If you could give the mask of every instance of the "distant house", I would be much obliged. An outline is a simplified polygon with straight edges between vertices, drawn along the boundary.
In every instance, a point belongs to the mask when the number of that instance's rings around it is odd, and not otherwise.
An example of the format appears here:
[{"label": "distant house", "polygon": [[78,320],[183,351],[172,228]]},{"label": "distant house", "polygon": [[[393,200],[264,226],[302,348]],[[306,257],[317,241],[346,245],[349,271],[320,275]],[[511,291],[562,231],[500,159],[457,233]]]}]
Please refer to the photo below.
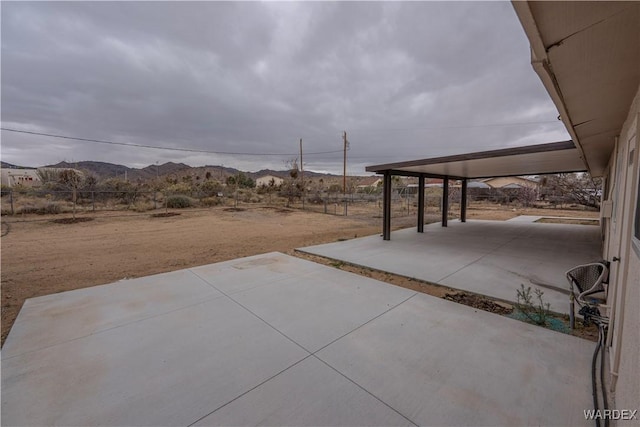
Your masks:
[{"label": "distant house", "polygon": [[[443,180],[439,178],[425,178],[425,188],[442,188],[443,186]],[[408,185],[407,183],[407,188],[412,189],[413,193],[417,193],[418,183],[409,183]],[[450,183],[450,186],[454,186],[456,185],[455,181],[454,183]]]},{"label": "distant house", "polygon": [[534,179],[517,176],[511,177],[503,177],[483,179],[482,182],[488,185],[493,188],[505,188],[510,189],[527,187],[535,189],[538,189],[539,185],[538,181]]},{"label": "distant house", "polygon": [[540,184],[537,179],[527,178],[519,176],[514,176],[510,177],[501,177],[484,179],[479,182],[488,185],[491,189],[496,191],[498,190],[505,196],[507,201],[511,201],[519,199],[521,196],[523,189],[530,189],[535,192],[533,196],[536,200],[540,200]]},{"label": "distant house", "polygon": [[356,186],[356,191],[361,192],[369,192],[375,190],[382,185],[382,179],[376,176],[361,178]]},{"label": "distant house", "polygon": [[256,187],[278,187],[284,183],[284,179],[281,178],[276,176],[270,175],[266,175],[256,179],[255,184],[256,182]]},{"label": "distant house", "polygon": [[18,186],[27,187],[38,187],[50,181],[58,181],[60,173],[66,170],[71,170],[82,176],[86,174],[78,169],[68,168],[61,168],[41,167],[43,168],[31,169],[23,168],[19,169],[13,168],[3,168],[0,170],[1,182],[2,186],[8,187],[10,188]]},{"label": "distant house", "polygon": [[475,189],[486,190],[492,188],[491,186],[481,181],[469,181],[467,185],[468,190],[469,189]]},{"label": "distant house", "polygon": [[17,186],[32,187],[39,186],[41,183],[40,178],[36,169],[15,169],[7,168],[0,171],[1,179],[0,177],[1,185],[11,188]]}]

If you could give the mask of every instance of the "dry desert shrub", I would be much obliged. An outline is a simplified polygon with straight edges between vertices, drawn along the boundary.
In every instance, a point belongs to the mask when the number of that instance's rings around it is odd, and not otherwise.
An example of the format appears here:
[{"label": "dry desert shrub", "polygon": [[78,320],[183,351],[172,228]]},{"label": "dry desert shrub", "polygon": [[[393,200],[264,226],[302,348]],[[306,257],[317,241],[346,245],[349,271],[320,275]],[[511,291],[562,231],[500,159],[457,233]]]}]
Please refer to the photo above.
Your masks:
[{"label": "dry desert shrub", "polygon": [[58,214],[64,212],[64,204],[59,202],[47,201],[30,201],[21,206],[17,208],[16,212],[22,214],[37,214],[41,215],[50,214]]},{"label": "dry desert shrub", "polygon": [[182,195],[175,195],[167,197],[166,206],[169,208],[186,208],[191,207],[195,204],[193,199],[189,197]]},{"label": "dry desert shrub", "polygon": [[142,201],[137,201],[133,207],[134,212],[146,212],[152,210],[154,210],[154,204],[150,202]]},{"label": "dry desert shrub", "polygon": [[223,200],[221,198],[217,197],[207,197],[202,199],[201,198],[200,202],[203,206],[207,207],[211,207],[216,206],[223,204]]}]

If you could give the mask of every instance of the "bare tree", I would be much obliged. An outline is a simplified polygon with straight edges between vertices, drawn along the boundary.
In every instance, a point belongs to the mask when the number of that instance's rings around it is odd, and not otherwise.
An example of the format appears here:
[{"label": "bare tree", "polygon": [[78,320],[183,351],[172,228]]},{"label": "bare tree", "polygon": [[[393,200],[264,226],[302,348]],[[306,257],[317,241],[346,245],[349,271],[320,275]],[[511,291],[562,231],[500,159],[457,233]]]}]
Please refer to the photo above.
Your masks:
[{"label": "bare tree", "polygon": [[279,191],[280,195],[287,198],[287,207],[291,204],[295,198],[300,198],[302,195],[302,186],[300,180],[300,176],[298,163],[298,159],[296,158],[285,161],[285,166],[289,171],[289,175],[280,186]]},{"label": "bare tree", "polygon": [[519,189],[517,196],[517,200],[521,202],[524,207],[529,207],[532,203],[536,201],[537,197],[537,192],[535,188],[525,185]]},{"label": "bare tree", "polygon": [[76,213],[77,191],[81,186],[83,181],[83,177],[82,174],[75,170],[71,169],[65,169],[59,173],[59,183],[72,191],[73,213],[73,219],[76,220]]},{"label": "bare tree", "polygon": [[541,182],[542,192],[544,197],[550,200],[556,200],[578,204],[599,209],[600,203],[602,180],[601,178],[593,178],[589,173],[562,173],[564,174],[549,175],[542,178]]},{"label": "bare tree", "polygon": [[43,186],[54,186],[60,182],[60,169],[44,168],[39,168],[36,172]]},{"label": "bare tree", "polygon": [[[101,183],[100,188],[115,198],[121,199],[122,203],[125,203],[129,206],[133,205],[136,201],[144,187],[141,181],[134,183],[117,178],[109,178]],[[190,186],[183,183],[178,184],[174,184],[174,186],[183,186],[190,189]]]},{"label": "bare tree", "polygon": [[292,179],[297,179],[299,175],[299,171],[298,160],[299,159],[296,158],[285,161],[285,164],[288,170],[289,170],[289,174]]}]

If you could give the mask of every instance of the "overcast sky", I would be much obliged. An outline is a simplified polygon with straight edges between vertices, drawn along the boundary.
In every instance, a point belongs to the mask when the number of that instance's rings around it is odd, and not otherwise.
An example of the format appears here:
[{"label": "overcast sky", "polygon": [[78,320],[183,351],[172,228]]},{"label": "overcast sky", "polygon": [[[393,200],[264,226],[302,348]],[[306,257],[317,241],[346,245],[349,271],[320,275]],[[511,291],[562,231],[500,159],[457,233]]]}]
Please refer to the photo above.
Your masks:
[{"label": "overcast sky", "polygon": [[342,131],[346,131],[350,145],[348,165],[349,174],[363,174],[365,165],[569,139],[550,99],[530,64],[529,44],[510,3],[398,2],[363,3],[215,2],[87,2],[57,3],[1,2],[2,127],[102,140],[211,151],[274,154],[246,156],[190,153],[81,142],[2,131],[1,160],[14,164],[36,166],[64,161],[98,160],[138,167],[169,161],[182,162],[195,166],[220,164],[253,171],[265,168],[283,169],[285,160],[295,157],[302,137],[305,153],[338,151],[330,154],[304,155],[305,169],[342,172]]}]

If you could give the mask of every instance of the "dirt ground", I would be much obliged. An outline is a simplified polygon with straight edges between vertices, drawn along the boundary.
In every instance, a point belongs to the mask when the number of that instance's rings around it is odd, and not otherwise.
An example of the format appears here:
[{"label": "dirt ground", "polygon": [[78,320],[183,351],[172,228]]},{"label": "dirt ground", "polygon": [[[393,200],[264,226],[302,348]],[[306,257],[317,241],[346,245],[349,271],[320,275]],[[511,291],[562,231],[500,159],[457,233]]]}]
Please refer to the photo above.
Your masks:
[{"label": "dirt ground", "polygon": [[[462,304],[478,309],[502,315],[510,315],[514,309],[514,305],[487,297],[458,290],[444,286],[369,268],[333,260],[328,258],[291,250],[289,254],[318,263],[388,283]],[[598,330],[594,325],[584,326],[581,321],[577,321],[574,330],[570,332],[572,335],[596,342],[598,338]],[[551,315],[556,321],[564,323],[568,331],[569,320],[568,316]]]},{"label": "dirt ground", "polygon": [[[198,211],[181,211],[179,215],[168,217],[153,217],[149,214],[119,215],[104,213],[93,215],[92,221],[67,224],[53,223],[58,217],[31,216],[16,218],[3,218],[1,249],[2,344],[5,339],[24,301],[28,298],[108,283],[125,278],[133,278],[274,251],[288,252],[294,248],[380,233],[380,220],[372,217],[368,219],[319,214],[305,211],[263,207],[253,207],[237,210],[230,208],[216,208]],[[407,217],[394,220],[394,229],[411,226],[416,219]]]},{"label": "dirt ground", "polygon": [[[467,219],[507,220],[522,215],[557,217],[588,218],[599,219],[599,212],[591,210],[582,210],[543,208],[531,208],[511,207],[485,203],[471,204],[467,212]],[[587,225],[593,225],[593,222],[588,222]],[[551,220],[546,220],[543,222],[554,222]]]},{"label": "dirt ground", "polygon": [[[25,299],[34,297],[113,282],[125,278],[139,277],[273,251],[292,253],[294,248],[377,234],[381,232],[381,219],[376,215],[363,214],[344,217],[306,211],[258,206],[253,206],[241,209],[215,208],[203,210],[181,210],[179,215],[153,218],[152,214],[94,213],[89,221],[66,223],[55,223],[61,216],[26,216],[2,218],[1,261],[2,345]],[[481,209],[469,209],[469,218],[506,219],[520,215],[544,215],[533,210]],[[410,288],[442,297],[451,290],[443,288],[425,290],[430,285],[406,279],[393,278],[385,273],[376,273],[376,278]],[[566,216],[597,217],[597,213],[553,210],[545,210],[545,215]],[[394,229],[414,226],[415,216],[393,217],[392,225]],[[427,222],[438,220],[435,213],[428,216]]]}]

